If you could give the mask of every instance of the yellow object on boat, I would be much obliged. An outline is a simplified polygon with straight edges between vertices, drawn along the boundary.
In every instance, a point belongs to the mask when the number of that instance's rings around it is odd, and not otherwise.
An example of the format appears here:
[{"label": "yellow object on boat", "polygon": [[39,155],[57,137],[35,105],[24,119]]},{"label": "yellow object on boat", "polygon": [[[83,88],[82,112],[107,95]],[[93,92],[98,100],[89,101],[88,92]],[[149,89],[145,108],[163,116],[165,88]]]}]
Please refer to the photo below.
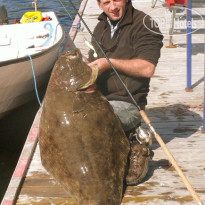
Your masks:
[{"label": "yellow object on boat", "polygon": [[28,11],[30,12],[26,12],[23,16],[21,20],[21,23],[26,23],[39,22],[41,21],[43,17],[41,11]]}]

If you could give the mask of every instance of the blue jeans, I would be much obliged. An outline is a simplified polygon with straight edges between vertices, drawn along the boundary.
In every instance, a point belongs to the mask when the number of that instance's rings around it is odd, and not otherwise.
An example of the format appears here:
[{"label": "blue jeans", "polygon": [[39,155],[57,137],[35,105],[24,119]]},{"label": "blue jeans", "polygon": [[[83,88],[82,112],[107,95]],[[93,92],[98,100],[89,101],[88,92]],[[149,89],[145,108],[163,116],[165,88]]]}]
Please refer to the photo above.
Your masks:
[{"label": "blue jeans", "polygon": [[141,116],[139,112],[139,111],[136,106],[130,103],[122,101],[117,101],[111,100],[113,101],[109,101],[109,102],[112,106],[116,115],[117,115],[121,122],[123,128],[126,133],[134,128],[138,127],[141,121]]}]

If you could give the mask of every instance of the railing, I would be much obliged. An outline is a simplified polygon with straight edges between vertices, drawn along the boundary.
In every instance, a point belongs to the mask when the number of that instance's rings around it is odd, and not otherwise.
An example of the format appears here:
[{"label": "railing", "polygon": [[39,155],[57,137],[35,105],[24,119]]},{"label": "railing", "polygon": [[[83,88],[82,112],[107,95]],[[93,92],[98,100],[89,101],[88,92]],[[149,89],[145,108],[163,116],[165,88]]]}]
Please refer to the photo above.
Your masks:
[{"label": "railing", "polygon": [[[185,91],[187,92],[191,92],[193,88],[192,83],[192,33],[197,34],[204,34],[204,83],[204,105],[203,120],[202,131],[205,132],[205,28],[197,30],[198,31],[193,32],[192,28],[192,24],[188,22],[192,22],[192,18],[196,19],[197,17],[193,15],[192,14],[192,6],[196,6],[205,5],[205,4],[204,0],[165,0],[167,6],[171,6],[172,16],[172,21],[171,26],[169,32],[170,37],[169,42],[169,46],[166,47],[175,47],[173,43],[173,36],[174,34],[179,34],[186,33],[187,35],[187,75],[186,77],[187,79]],[[179,6],[185,6],[187,7],[187,11],[186,16],[187,26],[186,30],[180,29],[181,30],[177,33],[174,30],[174,23],[176,16],[176,7],[178,2],[182,2],[183,4]],[[157,0],[152,0],[152,6],[150,7],[154,8],[157,2]],[[203,20],[205,20],[205,15],[202,15]],[[184,19],[184,15],[181,19],[180,17],[181,20]],[[204,22],[204,28],[205,26],[205,21]]]},{"label": "railing", "polygon": [[[187,35],[187,84],[186,91],[192,91],[192,80],[191,76],[192,72],[192,25],[188,23],[192,21],[192,5],[198,5],[202,3],[204,3],[204,1],[200,0],[195,0],[192,4],[192,0],[187,0]],[[203,28],[202,32],[197,32],[203,34],[204,34],[204,106],[203,119],[203,123],[201,128],[204,133],[205,131],[205,33]]]}]

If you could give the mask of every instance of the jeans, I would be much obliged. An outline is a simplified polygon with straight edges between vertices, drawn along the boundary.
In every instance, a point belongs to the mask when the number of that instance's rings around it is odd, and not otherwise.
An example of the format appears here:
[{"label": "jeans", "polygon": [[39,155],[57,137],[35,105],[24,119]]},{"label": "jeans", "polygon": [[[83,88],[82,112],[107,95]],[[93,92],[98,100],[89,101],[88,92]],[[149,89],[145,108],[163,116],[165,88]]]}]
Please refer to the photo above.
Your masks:
[{"label": "jeans", "polygon": [[121,122],[123,128],[125,132],[127,132],[139,126],[141,121],[141,116],[139,112],[139,111],[136,106],[130,103],[122,101],[112,101],[114,100],[108,102],[112,105],[112,106],[116,115],[117,115]]}]

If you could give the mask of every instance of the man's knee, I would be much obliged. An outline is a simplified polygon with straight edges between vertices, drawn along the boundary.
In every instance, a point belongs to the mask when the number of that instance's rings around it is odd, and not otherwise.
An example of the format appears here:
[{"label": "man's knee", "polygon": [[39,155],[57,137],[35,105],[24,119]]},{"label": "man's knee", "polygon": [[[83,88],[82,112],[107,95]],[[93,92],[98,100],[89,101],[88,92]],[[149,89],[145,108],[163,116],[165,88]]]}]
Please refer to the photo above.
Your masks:
[{"label": "man's knee", "polygon": [[129,132],[129,131],[137,128],[140,124],[141,120],[141,116],[136,106],[130,103],[122,101],[109,101],[113,108],[115,113],[118,117],[120,121],[125,132]]}]

